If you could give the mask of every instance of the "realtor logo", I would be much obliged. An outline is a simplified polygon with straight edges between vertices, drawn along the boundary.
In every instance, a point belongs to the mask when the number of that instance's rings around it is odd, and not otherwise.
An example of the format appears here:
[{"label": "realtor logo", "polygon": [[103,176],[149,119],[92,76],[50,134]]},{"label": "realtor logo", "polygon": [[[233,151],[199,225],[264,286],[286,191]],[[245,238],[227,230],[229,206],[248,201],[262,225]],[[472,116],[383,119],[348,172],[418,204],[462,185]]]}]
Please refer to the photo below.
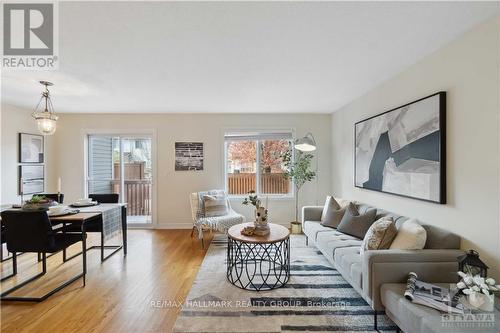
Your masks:
[{"label": "realtor logo", "polygon": [[57,23],[56,16],[57,12],[56,3],[3,3],[3,51],[2,68],[6,69],[10,68],[15,69],[55,69],[57,45],[56,41]]}]

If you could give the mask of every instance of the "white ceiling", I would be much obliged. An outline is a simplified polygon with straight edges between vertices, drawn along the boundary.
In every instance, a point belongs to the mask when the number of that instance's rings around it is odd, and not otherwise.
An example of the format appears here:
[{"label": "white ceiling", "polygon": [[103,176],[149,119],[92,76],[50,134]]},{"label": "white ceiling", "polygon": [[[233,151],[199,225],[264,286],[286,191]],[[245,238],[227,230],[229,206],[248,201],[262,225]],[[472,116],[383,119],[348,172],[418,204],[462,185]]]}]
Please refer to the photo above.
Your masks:
[{"label": "white ceiling", "polygon": [[53,100],[57,112],[176,112],[215,112],[219,113],[262,112],[331,112],[351,101],[498,12],[500,3],[428,2],[214,2],[61,2],[59,6],[60,28],[60,66],[57,72],[2,72],[2,102],[32,108],[38,103],[41,87],[36,82],[41,79],[54,81]]}]

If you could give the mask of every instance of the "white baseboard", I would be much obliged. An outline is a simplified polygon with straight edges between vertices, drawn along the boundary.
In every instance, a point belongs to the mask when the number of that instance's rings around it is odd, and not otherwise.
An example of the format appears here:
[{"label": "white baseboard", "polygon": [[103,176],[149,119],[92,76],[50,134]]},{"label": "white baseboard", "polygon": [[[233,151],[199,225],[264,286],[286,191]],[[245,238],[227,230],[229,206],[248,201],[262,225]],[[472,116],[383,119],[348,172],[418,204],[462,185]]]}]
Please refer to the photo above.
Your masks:
[{"label": "white baseboard", "polygon": [[[191,223],[160,223],[162,224],[158,224],[152,228],[156,229],[191,229],[193,228],[193,224]],[[282,225],[286,227],[289,227],[290,222],[284,222],[282,223],[278,222],[274,222],[277,224]]]},{"label": "white baseboard", "polygon": [[155,229],[191,229],[193,228],[193,224],[191,223],[165,223],[161,224],[157,224],[155,227]]}]

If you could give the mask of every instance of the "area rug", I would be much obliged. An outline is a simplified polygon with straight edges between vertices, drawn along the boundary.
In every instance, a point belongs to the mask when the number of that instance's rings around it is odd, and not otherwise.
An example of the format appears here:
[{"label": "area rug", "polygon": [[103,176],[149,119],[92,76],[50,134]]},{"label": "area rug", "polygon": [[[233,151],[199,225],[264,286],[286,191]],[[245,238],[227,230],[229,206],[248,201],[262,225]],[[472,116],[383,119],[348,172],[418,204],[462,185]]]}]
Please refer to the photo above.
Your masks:
[{"label": "area rug", "polygon": [[[193,285],[183,305],[172,332],[305,332],[309,331],[320,332],[373,332],[373,310],[363,299],[329,263],[323,255],[313,246],[306,246],[304,235],[291,235],[291,278],[283,288],[267,291],[248,291],[235,287],[226,280],[226,260],[227,240],[225,235],[217,235],[212,242]],[[381,312],[378,316],[378,327],[381,332],[396,331],[396,326]]]}]

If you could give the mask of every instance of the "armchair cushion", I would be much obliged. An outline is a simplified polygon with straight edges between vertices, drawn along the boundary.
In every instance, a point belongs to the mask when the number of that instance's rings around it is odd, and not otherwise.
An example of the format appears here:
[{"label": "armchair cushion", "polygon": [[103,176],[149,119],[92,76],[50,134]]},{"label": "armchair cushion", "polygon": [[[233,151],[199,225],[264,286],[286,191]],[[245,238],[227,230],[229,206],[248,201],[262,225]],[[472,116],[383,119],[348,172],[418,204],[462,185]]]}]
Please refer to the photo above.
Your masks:
[{"label": "armchair cushion", "polygon": [[227,215],[228,213],[227,197],[224,195],[204,195],[203,198],[204,202],[203,204],[205,211],[205,217],[214,217]]}]

